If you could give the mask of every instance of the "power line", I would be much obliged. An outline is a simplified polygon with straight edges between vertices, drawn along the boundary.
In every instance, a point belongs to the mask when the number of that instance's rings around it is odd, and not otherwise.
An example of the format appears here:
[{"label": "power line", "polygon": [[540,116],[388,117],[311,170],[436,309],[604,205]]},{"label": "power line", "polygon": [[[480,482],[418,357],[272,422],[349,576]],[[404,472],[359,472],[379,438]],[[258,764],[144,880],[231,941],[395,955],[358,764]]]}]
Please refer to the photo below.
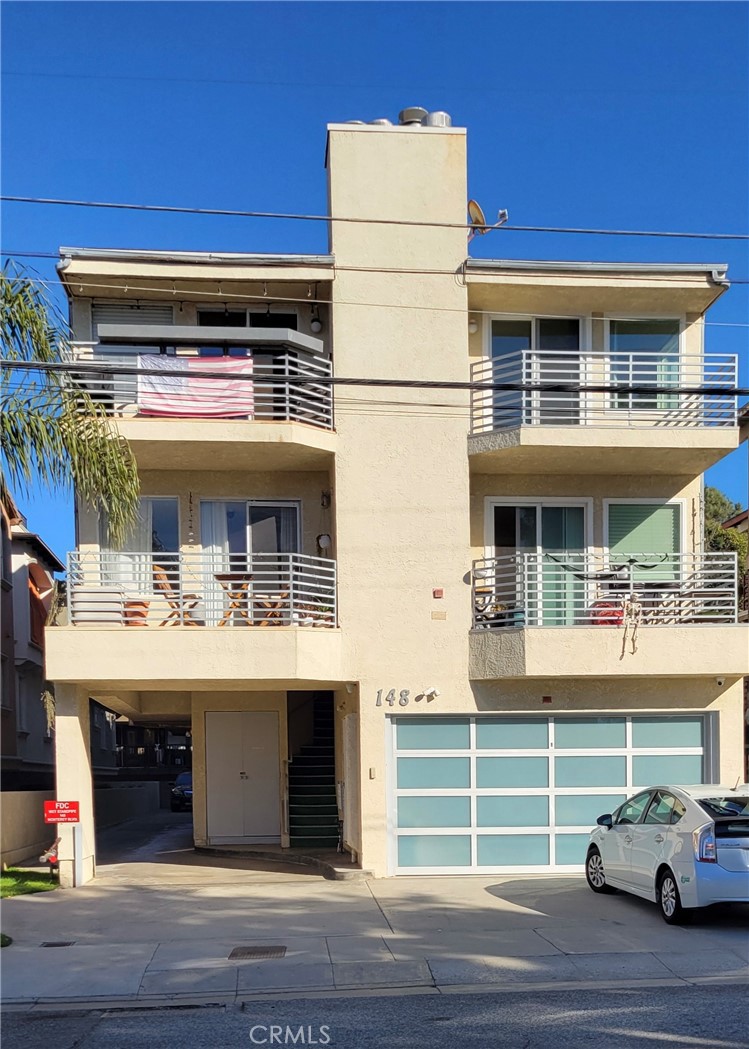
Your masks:
[{"label": "power line", "polygon": [[[157,301],[187,302],[202,296],[211,305],[224,305],[243,302],[251,305],[344,306],[368,308],[397,309],[424,311],[432,313],[456,313],[464,316],[469,315],[496,317],[517,315],[494,310],[481,310],[468,307],[426,306],[410,303],[391,304],[387,303],[338,299],[334,300],[312,297],[298,298],[286,296],[244,293],[234,291],[225,293],[221,288],[221,280],[217,278],[218,290],[204,291],[194,288],[178,289],[174,280],[172,289],[153,286],[93,282],[85,276],[72,282],[80,285],[80,294],[84,288],[109,292],[136,293],[152,294],[159,297]],[[25,278],[48,289],[65,285],[56,278],[50,279],[29,277]],[[698,323],[710,325],[714,323],[700,319]],[[311,283],[301,279],[292,283]],[[377,268],[365,272],[383,272]],[[668,282],[678,284],[678,280]]]},{"label": "power line", "polygon": [[[382,379],[367,377],[314,376],[293,375],[288,378],[295,385],[330,386],[351,386],[355,387],[469,391],[487,392],[491,391],[567,393],[614,393],[688,395],[697,394],[728,397],[749,396],[749,387],[745,389],[726,386],[686,386],[640,383],[599,383],[583,384],[579,382],[539,381],[490,382],[480,381],[410,379]],[[122,364],[118,362],[48,362],[26,361],[1,358],[0,367],[27,372],[38,371],[42,372],[108,375],[153,375],[185,378],[185,370],[176,368],[153,370],[136,365]],[[260,377],[251,371],[227,375],[208,367],[189,371],[191,378],[210,378],[275,386],[279,384],[279,376]]]},{"label": "power line", "polygon": [[[320,215],[305,213],[285,213],[236,209],[202,208],[171,205],[154,205],[118,202],[87,201],[61,198],[46,198],[10,195],[1,195],[0,201],[36,204],[138,211],[234,217],[365,224],[473,230],[478,226],[473,223],[459,223]],[[616,236],[623,236],[740,241],[749,240],[749,234],[675,232],[519,225],[504,224],[501,228],[510,231]]]}]

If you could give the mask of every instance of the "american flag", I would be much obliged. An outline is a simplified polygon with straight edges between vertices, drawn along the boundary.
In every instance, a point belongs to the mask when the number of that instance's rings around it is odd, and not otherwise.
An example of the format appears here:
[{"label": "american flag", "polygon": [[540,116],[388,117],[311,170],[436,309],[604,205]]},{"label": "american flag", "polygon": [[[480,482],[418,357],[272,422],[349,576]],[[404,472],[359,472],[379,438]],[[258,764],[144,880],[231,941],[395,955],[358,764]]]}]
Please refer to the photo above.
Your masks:
[{"label": "american flag", "polygon": [[[138,355],[138,409],[141,414],[160,416],[205,417],[223,418],[238,417],[252,417],[254,413],[253,382],[247,378],[237,381],[236,375],[252,375],[252,360],[248,358],[189,358],[157,355]],[[209,378],[193,374],[195,371],[216,373]],[[163,374],[178,371],[182,374]]]}]

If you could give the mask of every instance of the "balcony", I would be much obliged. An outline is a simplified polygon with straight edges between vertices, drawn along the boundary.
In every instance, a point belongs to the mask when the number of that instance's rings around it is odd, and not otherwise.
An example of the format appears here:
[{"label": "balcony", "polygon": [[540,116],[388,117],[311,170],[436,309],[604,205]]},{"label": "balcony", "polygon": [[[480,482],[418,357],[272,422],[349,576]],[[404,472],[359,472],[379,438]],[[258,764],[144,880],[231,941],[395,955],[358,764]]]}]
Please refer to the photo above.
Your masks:
[{"label": "balcony", "polygon": [[475,680],[508,677],[597,677],[613,675],[698,676],[744,674],[749,670],[749,632],[738,621],[738,582],[736,554],[615,555],[615,554],[563,553],[519,554],[476,561],[473,570],[473,631],[471,636],[470,673]]},{"label": "balcony", "polygon": [[106,414],[117,420],[118,431],[128,440],[141,469],[171,468],[180,469],[326,469],[334,449],[331,365],[319,340],[290,330],[167,326],[99,325],[99,343],[73,343],[73,360],[82,367],[71,372],[71,379],[85,389]]},{"label": "balcony", "polygon": [[231,687],[257,680],[278,687],[339,680],[340,646],[336,605],[336,562],[300,554],[239,554],[76,551],[68,556],[68,626],[47,630],[47,673],[53,680],[115,684],[124,688],[164,688]]},{"label": "balcony", "polygon": [[[696,476],[738,445],[737,402],[737,358],[730,354],[708,354],[692,357],[652,352],[594,354],[574,351],[524,350],[472,364],[472,382],[483,385],[472,389],[469,446],[472,470],[479,473],[640,473]],[[512,383],[516,389],[501,388]]]}]

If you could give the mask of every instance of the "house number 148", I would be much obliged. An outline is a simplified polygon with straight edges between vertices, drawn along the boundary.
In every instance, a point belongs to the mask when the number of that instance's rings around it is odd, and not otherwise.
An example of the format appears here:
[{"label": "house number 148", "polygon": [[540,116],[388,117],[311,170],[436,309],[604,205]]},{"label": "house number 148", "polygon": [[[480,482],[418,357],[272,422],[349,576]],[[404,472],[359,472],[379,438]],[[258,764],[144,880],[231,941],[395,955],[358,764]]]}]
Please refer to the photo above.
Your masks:
[{"label": "house number 148", "polygon": [[[383,701],[383,688],[377,691],[376,707],[381,707],[385,703],[392,707],[396,702],[396,690],[392,689],[388,692]],[[399,706],[404,706],[408,705],[410,697],[410,690],[404,689],[399,692],[397,701]]]}]

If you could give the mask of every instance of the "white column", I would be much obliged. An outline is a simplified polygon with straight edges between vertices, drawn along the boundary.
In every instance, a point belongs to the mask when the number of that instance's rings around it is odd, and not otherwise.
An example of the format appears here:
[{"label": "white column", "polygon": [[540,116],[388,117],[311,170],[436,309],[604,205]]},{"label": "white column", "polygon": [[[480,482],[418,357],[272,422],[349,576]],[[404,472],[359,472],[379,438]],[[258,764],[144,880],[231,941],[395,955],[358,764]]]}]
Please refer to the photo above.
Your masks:
[{"label": "white column", "polygon": [[[57,785],[56,796],[59,801],[78,801],[80,806],[80,829],[77,834],[74,825],[58,824],[57,831],[60,838],[59,857],[60,887],[71,888],[92,880],[95,874],[95,851],[92,772],[90,754],[90,701],[87,692],[76,685],[56,684],[55,689],[56,714],[55,723],[56,778]],[[76,840],[79,853],[76,859],[74,852]]]}]

